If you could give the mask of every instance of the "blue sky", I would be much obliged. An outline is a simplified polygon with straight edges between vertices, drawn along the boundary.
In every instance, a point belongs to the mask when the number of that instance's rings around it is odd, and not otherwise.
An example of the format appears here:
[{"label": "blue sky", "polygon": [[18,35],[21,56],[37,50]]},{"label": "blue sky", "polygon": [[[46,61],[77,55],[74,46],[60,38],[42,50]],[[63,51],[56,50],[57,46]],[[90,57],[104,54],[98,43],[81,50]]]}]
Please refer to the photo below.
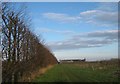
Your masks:
[{"label": "blue sky", "polygon": [[31,30],[39,37],[40,35],[40,39],[42,35],[42,37],[45,41],[46,46],[53,52],[57,59],[62,59],[81,58],[85,58],[88,60],[100,60],[104,59],[117,58],[118,56],[118,41],[117,34],[118,36],[117,15],[118,11],[117,6],[118,8],[117,3],[113,2],[111,3],[85,2],[65,2],[60,3],[56,2],[49,2],[51,3],[45,2],[33,2],[31,3],[24,3],[27,7],[27,11],[32,20],[32,26]]}]

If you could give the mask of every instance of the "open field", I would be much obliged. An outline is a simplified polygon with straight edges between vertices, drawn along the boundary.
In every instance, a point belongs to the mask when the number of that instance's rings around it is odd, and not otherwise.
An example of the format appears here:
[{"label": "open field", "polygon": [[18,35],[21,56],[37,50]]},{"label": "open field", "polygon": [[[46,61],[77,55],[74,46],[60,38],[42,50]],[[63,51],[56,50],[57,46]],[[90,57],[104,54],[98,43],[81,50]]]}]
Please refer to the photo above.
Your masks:
[{"label": "open field", "polygon": [[98,62],[100,63],[94,62],[82,62],[80,63],[67,63],[55,65],[52,69],[48,70],[45,74],[38,77],[33,81],[36,82],[118,82],[118,74],[120,74],[119,71],[118,64],[115,63],[117,62]]}]

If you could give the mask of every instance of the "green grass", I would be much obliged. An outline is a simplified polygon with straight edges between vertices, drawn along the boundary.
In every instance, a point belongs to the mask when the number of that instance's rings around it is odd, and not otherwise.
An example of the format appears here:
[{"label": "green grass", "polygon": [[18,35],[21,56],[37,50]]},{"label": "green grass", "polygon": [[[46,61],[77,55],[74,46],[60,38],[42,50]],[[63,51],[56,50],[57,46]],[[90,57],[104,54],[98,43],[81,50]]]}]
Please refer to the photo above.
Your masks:
[{"label": "green grass", "polygon": [[[95,64],[91,65],[91,64],[88,66],[85,65],[87,64],[81,64],[84,66],[80,66],[79,64],[60,64],[56,65],[51,69],[47,71],[44,75],[40,76],[33,80],[33,82],[118,82],[118,78],[115,74],[114,76],[114,72],[118,69],[118,67],[109,65],[108,67],[108,65],[103,69],[99,69],[100,65],[99,66],[97,65],[93,65]],[[94,71],[92,67],[92,65],[94,67]],[[102,66],[103,68],[103,65]]]}]

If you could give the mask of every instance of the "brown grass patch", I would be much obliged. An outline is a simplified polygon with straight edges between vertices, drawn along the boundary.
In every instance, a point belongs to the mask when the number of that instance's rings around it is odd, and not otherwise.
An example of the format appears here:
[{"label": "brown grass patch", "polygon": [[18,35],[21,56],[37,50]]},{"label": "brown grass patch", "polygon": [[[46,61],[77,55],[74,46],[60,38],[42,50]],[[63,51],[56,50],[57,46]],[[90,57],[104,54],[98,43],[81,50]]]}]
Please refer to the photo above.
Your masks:
[{"label": "brown grass patch", "polygon": [[44,74],[47,70],[51,69],[54,65],[49,65],[46,67],[44,67],[37,70],[31,73],[28,74],[30,75],[25,75],[24,73],[24,76],[22,78],[22,82],[30,82],[36,78],[37,77]]}]

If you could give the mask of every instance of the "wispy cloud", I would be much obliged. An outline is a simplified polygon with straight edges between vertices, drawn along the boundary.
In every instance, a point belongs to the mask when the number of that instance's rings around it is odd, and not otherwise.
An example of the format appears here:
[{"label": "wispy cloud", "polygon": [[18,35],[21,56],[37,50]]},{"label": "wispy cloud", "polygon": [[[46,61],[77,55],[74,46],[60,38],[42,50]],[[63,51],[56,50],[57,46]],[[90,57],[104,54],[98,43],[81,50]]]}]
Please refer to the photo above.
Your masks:
[{"label": "wispy cloud", "polygon": [[88,24],[88,23],[92,24],[91,23],[96,25],[105,26],[117,26],[118,21],[117,17],[118,19],[117,4],[113,3],[104,3],[104,4],[102,3],[101,5],[96,8],[92,10],[89,10],[78,13],[78,15],[71,16],[71,15],[63,13],[53,13],[55,12],[44,13],[42,14],[44,18],[50,19],[51,20],[58,21],[64,23],[69,23],[80,22],[84,22]]},{"label": "wispy cloud", "polygon": [[90,32],[86,34],[81,35],[77,35],[74,37],[81,37],[81,36],[85,38],[85,37],[96,38],[104,38],[113,40],[118,38],[118,32],[120,32],[119,30],[103,30],[105,31],[100,31]]},{"label": "wispy cloud", "polygon": [[41,14],[46,18],[51,19],[57,21],[59,21],[64,23],[68,22],[66,23],[71,22],[75,22],[80,21],[80,17],[78,16],[71,16],[67,14],[57,13],[43,13],[45,14]]},{"label": "wispy cloud", "polygon": [[[81,35],[74,35],[69,39],[67,39],[63,41],[52,42],[48,44],[49,47],[54,50],[64,50],[75,49],[84,48],[99,47],[104,46],[110,44],[111,44],[118,41],[118,30],[109,30],[107,31],[99,31],[88,33]],[[82,38],[80,37],[84,36],[84,38]]]},{"label": "wispy cloud", "polygon": [[37,28],[33,31],[36,32],[38,32],[39,35],[40,31],[42,33],[53,33],[62,34],[69,35],[67,34],[72,35],[76,33],[76,32],[68,30],[63,30],[65,31],[59,30],[55,30],[47,28]]},{"label": "wispy cloud", "polygon": [[80,15],[82,19],[83,17],[83,20],[89,23],[99,24],[102,25],[107,26],[112,25],[116,25],[118,21],[117,17],[118,19],[118,15],[117,12],[106,11],[98,10],[87,10],[89,11],[81,12]]},{"label": "wispy cloud", "polygon": [[87,11],[82,12],[77,16],[71,16],[66,14],[56,13],[45,13],[42,15],[46,18],[57,21],[65,23],[70,23],[73,22],[71,23],[78,22],[82,22],[91,23],[99,25],[106,26],[117,25],[118,21],[117,17],[118,19],[118,13],[116,12],[107,11],[99,10],[89,10]]}]

